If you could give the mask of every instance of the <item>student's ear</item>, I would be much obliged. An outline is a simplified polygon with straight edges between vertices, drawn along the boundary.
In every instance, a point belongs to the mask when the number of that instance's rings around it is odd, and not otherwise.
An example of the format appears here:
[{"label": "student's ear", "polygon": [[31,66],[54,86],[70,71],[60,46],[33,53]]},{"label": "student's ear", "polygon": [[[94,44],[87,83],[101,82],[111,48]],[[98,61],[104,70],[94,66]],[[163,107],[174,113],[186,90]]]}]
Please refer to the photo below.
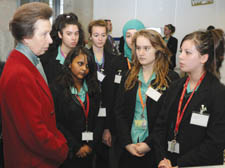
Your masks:
[{"label": "student's ear", "polygon": [[205,54],[201,56],[201,63],[204,64],[205,64],[208,60],[209,55],[207,54]]},{"label": "student's ear", "polygon": [[61,40],[62,38],[62,36],[60,31],[58,31],[58,35]]},{"label": "student's ear", "polygon": [[71,69],[71,64],[69,64],[69,69]]}]

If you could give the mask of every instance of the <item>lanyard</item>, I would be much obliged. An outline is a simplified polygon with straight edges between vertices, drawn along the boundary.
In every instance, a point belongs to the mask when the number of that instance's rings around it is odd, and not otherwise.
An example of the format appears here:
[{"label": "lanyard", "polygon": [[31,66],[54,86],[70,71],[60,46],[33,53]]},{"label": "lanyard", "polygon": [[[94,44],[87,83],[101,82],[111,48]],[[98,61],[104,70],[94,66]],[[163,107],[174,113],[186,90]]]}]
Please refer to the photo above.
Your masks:
[{"label": "lanyard", "polygon": [[97,63],[99,62],[96,62],[97,66],[97,71],[99,71],[99,72],[103,69],[104,69],[105,60],[104,59],[104,54],[103,52],[102,64],[101,65]]},{"label": "lanyard", "polygon": [[62,51],[60,46],[60,50],[61,54],[65,59],[66,57]]},{"label": "lanyard", "polygon": [[146,100],[144,104],[143,99],[141,93],[141,82],[139,82],[138,94],[140,99],[141,105],[144,113],[144,109],[146,105],[147,97],[146,95]]},{"label": "lanyard", "polygon": [[127,57],[128,70],[129,69],[130,70],[131,69],[131,65]]},{"label": "lanyard", "polygon": [[86,123],[87,121],[89,110],[89,98],[88,93],[86,93],[87,103],[87,107],[85,110],[85,105],[84,104],[80,98],[80,97],[76,95],[76,97],[80,103],[82,107],[85,114],[86,119]]},{"label": "lanyard", "polygon": [[182,114],[181,112],[181,108],[184,96],[187,89],[187,86],[190,79],[189,76],[187,79],[184,86],[181,97],[180,97],[178,109],[177,116],[175,131],[174,130],[175,138],[177,134],[179,129],[180,124],[184,114],[184,112],[186,109],[196,89],[201,83],[204,78],[206,74],[207,73],[204,73],[199,80],[196,85],[192,93],[186,103],[182,111]]}]

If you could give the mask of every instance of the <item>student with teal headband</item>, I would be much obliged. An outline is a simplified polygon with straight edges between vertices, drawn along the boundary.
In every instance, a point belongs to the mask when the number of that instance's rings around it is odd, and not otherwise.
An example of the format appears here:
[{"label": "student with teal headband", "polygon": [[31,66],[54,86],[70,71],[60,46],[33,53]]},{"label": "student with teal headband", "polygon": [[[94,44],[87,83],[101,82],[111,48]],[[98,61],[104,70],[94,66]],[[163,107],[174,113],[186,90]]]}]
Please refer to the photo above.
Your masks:
[{"label": "student with teal headband", "polygon": [[179,78],[178,74],[169,70],[169,59],[171,55],[167,47],[160,34],[153,30],[141,30],[136,32],[132,40],[132,59],[133,65],[130,71],[123,77],[117,93],[116,101],[114,110],[115,112],[118,141],[119,145],[124,149],[119,162],[119,168],[157,167],[155,160],[156,159],[154,146],[152,146],[152,137],[151,133],[153,129],[164,98],[164,94],[172,81]]},{"label": "student with teal headband", "polygon": [[137,31],[145,28],[144,24],[140,21],[136,19],[131,19],[133,20],[130,20],[126,23],[125,24],[123,28],[123,33],[125,42],[124,49],[124,55],[116,56],[118,57],[113,57],[112,62],[111,60],[110,74],[108,78],[110,80],[107,80],[109,88],[110,88],[108,92],[109,105],[109,109],[108,111],[109,117],[107,117],[107,122],[109,126],[108,126],[112,136],[107,140],[111,142],[111,147],[109,151],[111,157],[109,159],[109,163],[113,168],[117,168],[117,161],[119,158],[118,152],[117,137],[115,121],[115,114],[113,109],[115,100],[116,100],[116,94],[121,81],[122,75],[126,73],[131,67],[132,66],[131,55],[131,41],[133,36]]},{"label": "student with teal headband", "polygon": [[124,57],[128,58],[129,62],[132,62],[132,58],[131,45],[131,41],[133,36],[136,31],[137,33],[137,31],[145,28],[144,24],[140,21],[136,19],[131,19],[133,20],[130,20],[124,25],[123,30],[123,36],[125,41],[124,46]]}]

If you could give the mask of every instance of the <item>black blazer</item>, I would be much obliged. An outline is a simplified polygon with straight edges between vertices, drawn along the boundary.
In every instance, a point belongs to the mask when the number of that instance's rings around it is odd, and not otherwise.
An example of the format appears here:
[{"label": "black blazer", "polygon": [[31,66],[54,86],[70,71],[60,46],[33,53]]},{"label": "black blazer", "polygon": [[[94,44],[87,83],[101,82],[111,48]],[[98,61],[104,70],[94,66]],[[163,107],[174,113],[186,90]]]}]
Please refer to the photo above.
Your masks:
[{"label": "black blazer", "polygon": [[[101,87],[101,105],[102,107],[106,107],[106,121],[109,120],[109,109],[111,101],[110,101],[111,99],[109,95],[110,88],[109,81],[108,82],[111,69],[111,62],[114,56],[105,49],[104,50],[104,72],[105,77],[101,83],[100,85]],[[109,123],[107,122],[105,122],[105,126],[104,127],[105,129],[109,129]],[[95,60],[94,55],[93,48],[90,48],[90,50],[92,54],[93,60]],[[96,70],[97,68],[97,63],[96,65]]]},{"label": "black blazer", "polygon": [[[170,70],[171,69],[173,70],[176,66],[176,58],[177,48],[178,42],[177,38],[176,38],[172,36],[168,39],[170,40],[167,42],[167,46],[170,51],[172,54],[170,66]],[[164,38],[165,40],[165,37]]]},{"label": "black blazer", "polygon": [[116,135],[115,117],[115,114],[113,110],[115,103],[115,101],[117,97],[118,87],[119,89],[120,84],[116,83],[114,83],[115,75],[118,75],[120,71],[121,76],[123,76],[127,74],[128,72],[128,67],[127,60],[123,55],[119,55],[121,56],[114,57],[111,62],[111,64],[110,73],[107,82],[108,82],[107,86],[108,85],[110,89],[108,90],[109,104],[109,111],[108,109],[109,115],[107,122],[109,124],[109,128],[112,134]]},{"label": "black blazer", "polygon": [[113,38],[110,34],[109,36],[108,34],[106,42],[104,46],[105,50],[109,53],[110,53],[115,56],[118,56],[119,55],[117,47]]},{"label": "black blazer", "polygon": [[[125,76],[122,81],[119,88],[117,97],[114,112],[115,110],[116,117],[117,131],[120,145],[124,148],[127,145],[132,143],[131,134],[131,129],[134,116],[136,101],[136,97],[138,86],[138,82],[136,82],[136,85],[131,90],[125,91],[124,84],[127,77],[128,76]],[[156,102],[150,98],[148,96],[146,105],[147,109],[148,125],[149,135],[145,140],[146,143],[151,147],[152,147],[151,143],[151,133],[154,127],[156,119],[157,119],[159,111],[161,108],[162,101],[164,96],[162,95],[158,101],[159,102]],[[173,81],[179,78],[178,74],[172,71],[169,71],[168,76],[171,81]],[[161,89],[160,92],[164,93],[166,90]],[[156,85],[151,87],[156,88]],[[169,84],[172,83],[168,81]],[[154,82],[153,80],[152,83]]]},{"label": "black blazer", "polygon": [[40,57],[40,59],[42,63],[47,79],[49,84],[52,84],[54,80],[58,77],[61,72],[63,67],[57,59],[56,61],[57,54],[58,56],[58,48],[54,47],[51,47],[44,55]]},{"label": "black blazer", "polygon": [[[51,85],[51,89],[55,105],[56,121],[57,125],[66,138],[71,151],[72,151],[74,157],[75,155],[84,144],[88,144],[92,149],[95,149],[95,144],[99,141],[101,140],[102,131],[103,123],[102,118],[98,117],[100,99],[98,98],[93,99],[95,98],[89,96],[90,104],[90,109],[88,115],[88,130],[86,131],[91,131],[94,135],[93,134],[94,139],[93,141],[85,142],[87,141],[82,141],[82,134],[86,129],[86,119],[82,107],[79,102],[75,96],[73,98],[71,97],[68,98],[65,96],[64,87],[57,84],[53,84],[55,85]],[[85,105],[86,107],[86,103],[85,101]]]},{"label": "black blazer", "polygon": [[[184,166],[199,166],[214,165],[223,164],[223,151],[225,148],[225,102],[224,104],[225,96],[225,87],[221,84],[217,78],[210,73],[207,73],[201,84],[198,89],[193,96],[185,112],[183,117],[179,128],[179,132],[177,136],[177,140],[180,145],[180,154],[173,154],[167,151],[167,143],[172,140],[174,136],[173,132],[175,127],[177,112],[178,104],[181,94],[186,78],[179,80],[171,85],[171,86],[168,90],[164,103],[155,127],[153,135],[156,148],[160,151],[161,156],[159,156],[158,160],[168,157],[172,161],[173,165]],[[203,127],[190,124],[191,115],[193,111],[200,111],[201,104],[207,107],[207,113],[210,115],[207,127]]]}]

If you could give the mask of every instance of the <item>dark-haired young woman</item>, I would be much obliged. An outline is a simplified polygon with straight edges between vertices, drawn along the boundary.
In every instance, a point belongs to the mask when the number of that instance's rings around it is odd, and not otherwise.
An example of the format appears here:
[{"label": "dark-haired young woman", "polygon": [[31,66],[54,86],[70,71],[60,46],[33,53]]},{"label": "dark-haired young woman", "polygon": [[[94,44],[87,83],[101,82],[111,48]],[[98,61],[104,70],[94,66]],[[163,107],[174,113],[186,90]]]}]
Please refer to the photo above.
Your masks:
[{"label": "dark-haired young woman", "polygon": [[180,69],[188,74],[187,76],[173,83],[168,91],[158,120],[154,132],[155,136],[156,147],[161,153],[161,158],[162,160],[159,165],[160,168],[183,167],[196,166],[223,165],[223,151],[225,148],[225,87],[220,82],[217,77],[217,67],[216,61],[222,56],[224,56],[224,32],[220,28],[207,31],[196,31],[185,36],[181,43],[179,59]]},{"label": "dark-haired young woman", "polygon": [[41,59],[45,73],[47,77],[48,81],[49,84],[53,82],[61,72],[64,61],[70,51],[75,47],[79,45],[82,46],[84,45],[84,33],[81,25],[78,21],[78,20],[77,16],[73,13],[66,13],[58,16],[54,22],[53,27],[52,25],[51,37],[53,41],[48,50],[41,58]]},{"label": "dark-haired young woman", "polygon": [[91,168],[93,163],[93,156],[95,149],[96,143],[101,140],[102,128],[102,119],[98,117],[98,114],[100,102],[100,95],[99,86],[97,80],[96,69],[95,62],[91,56],[91,53],[85,48],[78,46],[71,50],[65,60],[63,67],[62,72],[54,83],[51,87],[52,92],[54,100],[56,113],[56,121],[59,128],[66,138],[68,142],[70,149],[70,154],[68,158],[61,167],[66,168]]}]

